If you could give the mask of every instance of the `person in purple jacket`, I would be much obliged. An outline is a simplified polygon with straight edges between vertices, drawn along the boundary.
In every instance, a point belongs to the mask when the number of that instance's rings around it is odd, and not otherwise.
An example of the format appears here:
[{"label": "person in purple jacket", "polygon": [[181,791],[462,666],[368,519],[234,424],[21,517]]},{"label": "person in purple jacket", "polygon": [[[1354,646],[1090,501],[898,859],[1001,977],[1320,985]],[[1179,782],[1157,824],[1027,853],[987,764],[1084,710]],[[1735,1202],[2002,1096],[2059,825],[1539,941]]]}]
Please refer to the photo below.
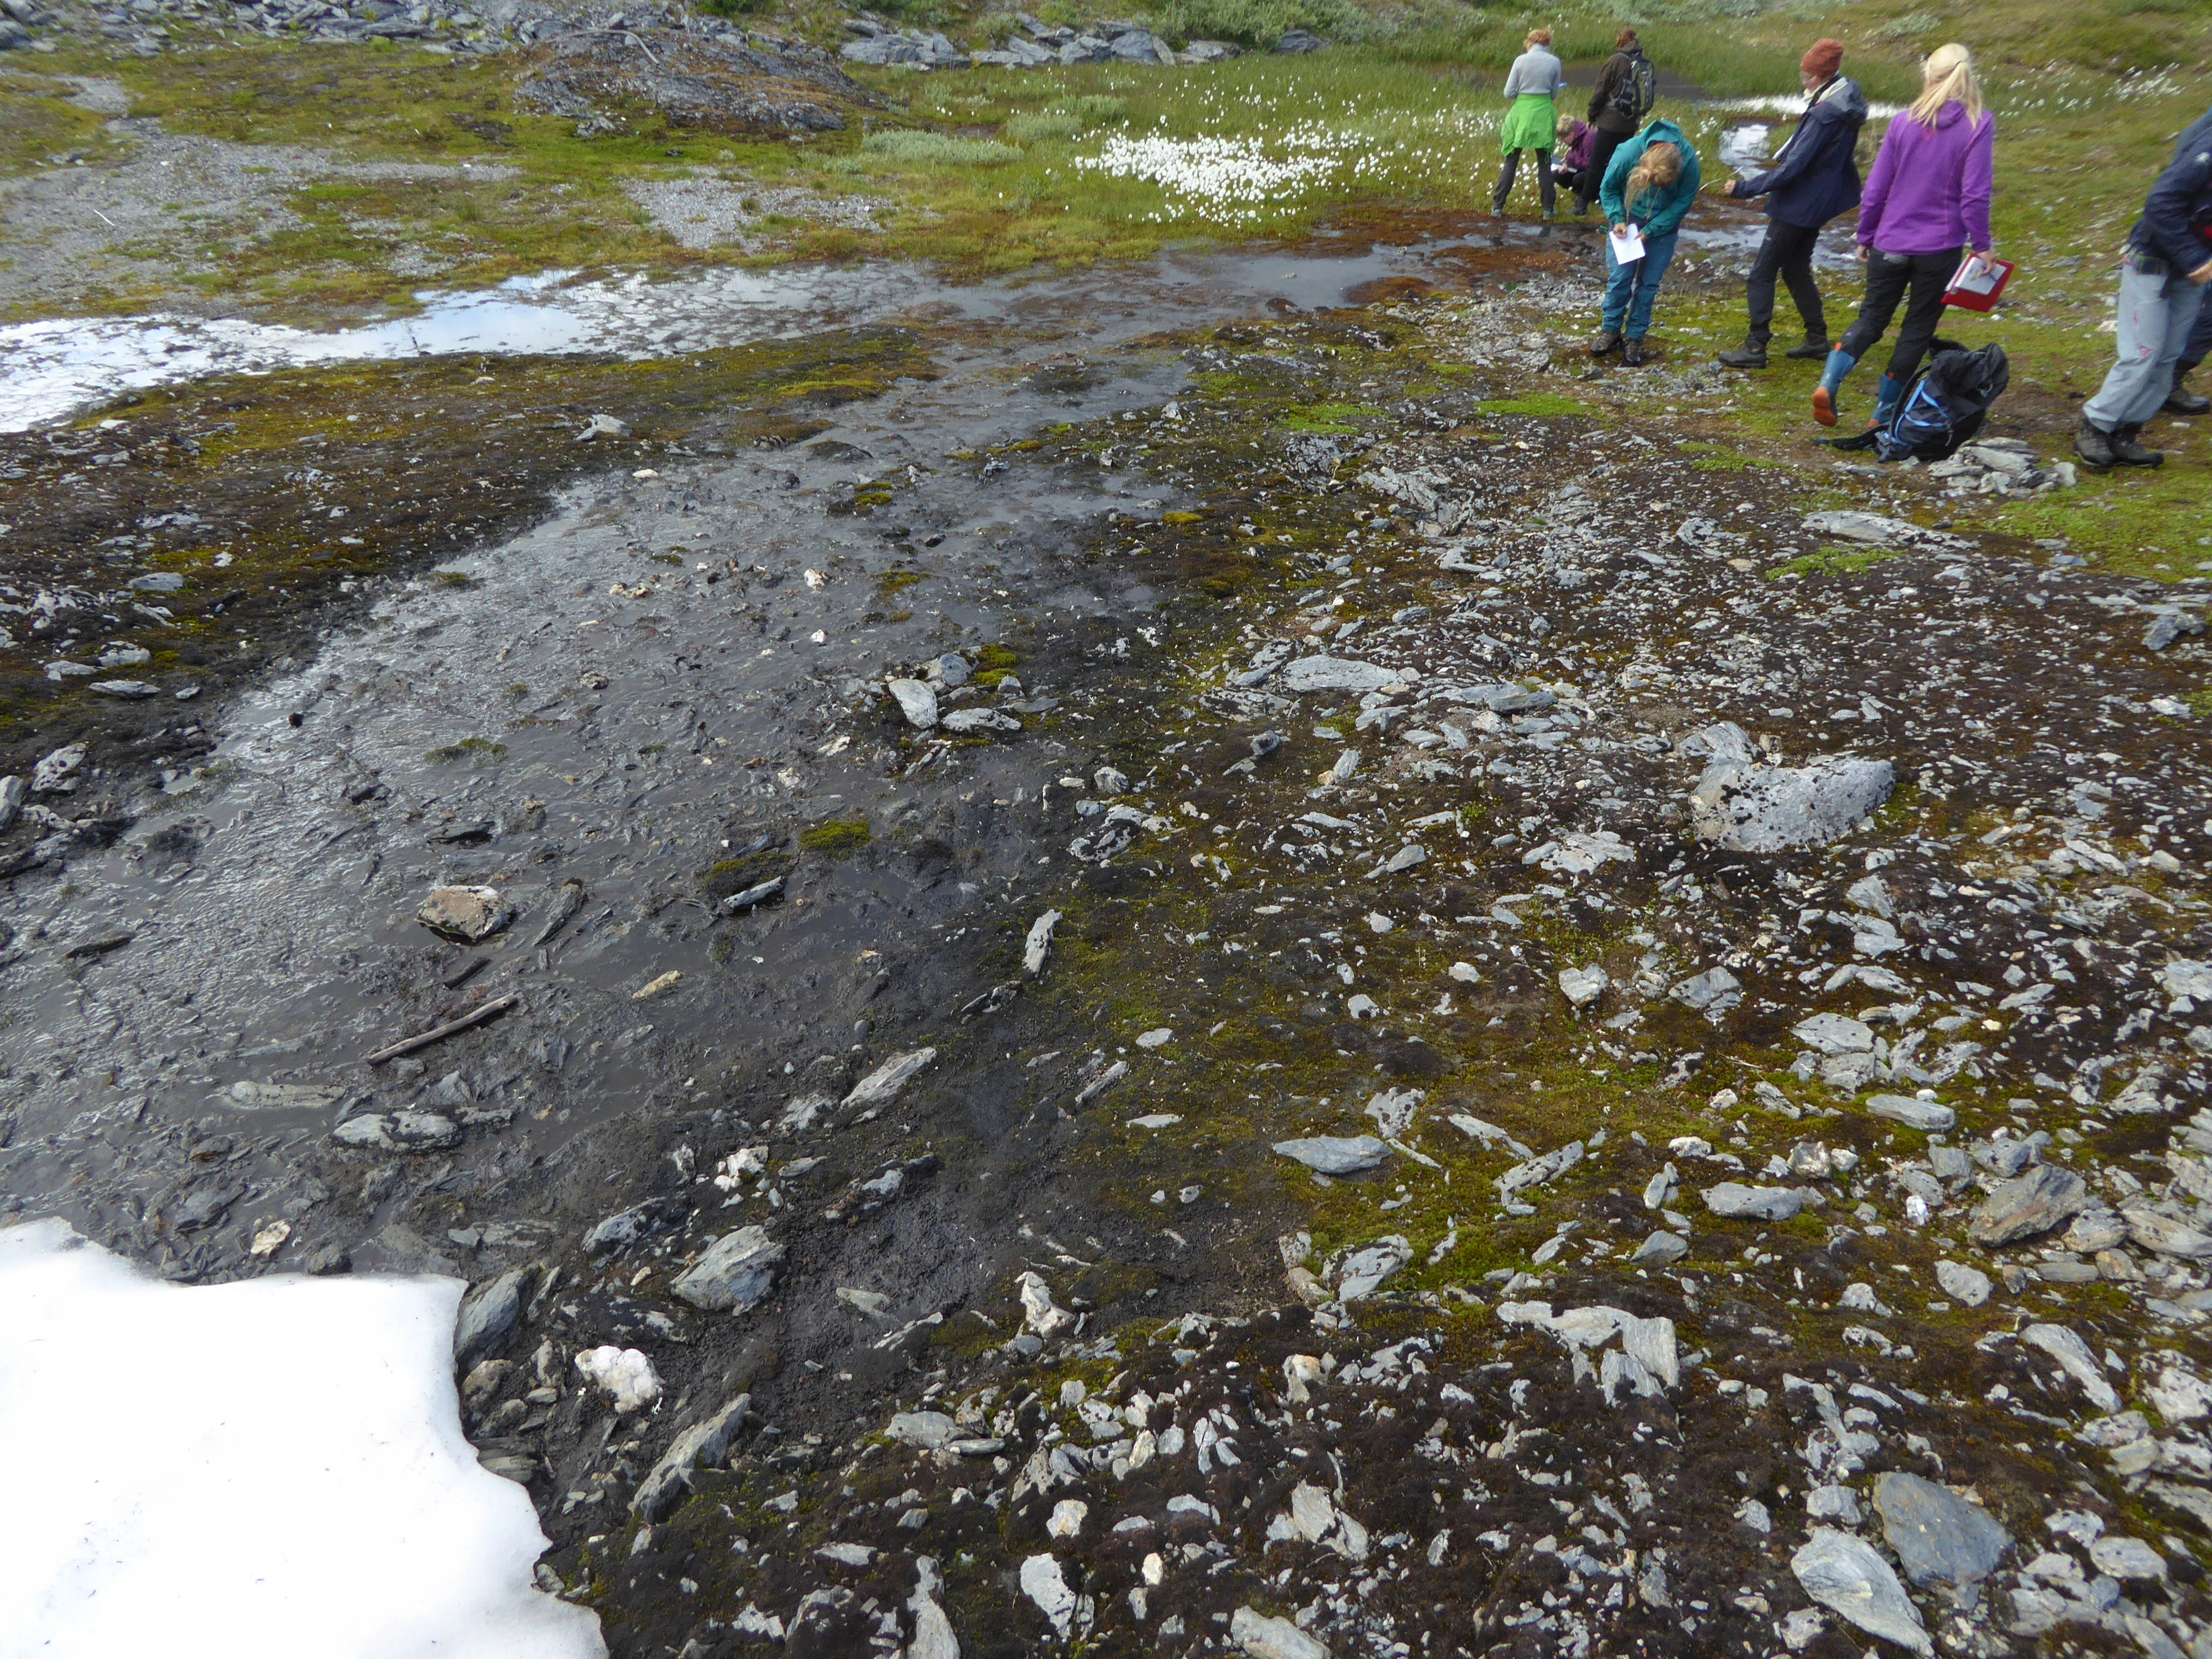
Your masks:
[{"label": "person in purple jacket", "polygon": [[1826,427],[1837,424],[1836,399],[1844,378],[1885,332],[1901,301],[1906,305],[1904,322],[1877,393],[1874,424],[1886,422],[1932,340],[1964,248],[1985,259],[1990,251],[1990,207],[1993,185],[1993,116],[1986,110],[1967,48],[1948,43],[1925,60],[1922,96],[1891,122],[1865,187],[1858,225],[1859,257],[1869,267],[1860,314],[1831,354],[1812,401],[1814,419]]}]

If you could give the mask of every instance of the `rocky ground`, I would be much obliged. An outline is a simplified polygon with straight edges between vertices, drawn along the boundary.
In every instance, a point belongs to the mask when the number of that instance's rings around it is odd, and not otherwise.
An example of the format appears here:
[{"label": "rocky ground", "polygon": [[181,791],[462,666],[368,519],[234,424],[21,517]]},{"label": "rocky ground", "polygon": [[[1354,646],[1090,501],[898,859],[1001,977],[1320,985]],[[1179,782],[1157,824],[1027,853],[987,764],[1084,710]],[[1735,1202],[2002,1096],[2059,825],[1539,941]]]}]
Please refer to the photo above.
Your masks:
[{"label": "rocky ground", "polygon": [[[554,1545],[540,1578],[599,1611],[616,1653],[1192,1654],[2212,1653],[2204,1591],[2212,1127],[2204,1100],[2212,810],[2199,720],[2203,593],[2110,580],[2071,551],[1978,532],[1985,496],[2064,483],[2040,429],[2010,426],[1948,473],[1756,465],[1707,436],[1719,372],[1674,362],[1585,382],[1586,279],[1539,273],[1507,295],[1491,275],[1466,292],[1222,325],[1123,290],[1015,339],[961,325],[777,369],[790,396],[708,416],[657,386],[618,433],[506,367],[482,372],[550,436],[430,543],[424,495],[472,499],[461,447],[414,448],[399,421],[483,427],[477,368],[315,392],[372,419],[347,465],[276,469],[275,417],[248,383],[117,417],[164,434],[105,463],[98,428],[24,438],[7,514],[80,560],[88,520],[46,520],[72,472],[151,520],[167,490],[283,517],[306,599],[185,716],[21,733],[8,838],[0,1190],[180,1278],[426,1267],[472,1280],[455,1352],[468,1423],[488,1465],[529,1486]],[[98,611],[91,664],[221,593],[167,525],[134,528],[111,562],[185,578],[86,608],[9,591],[10,629]],[[367,552],[295,538],[340,479]],[[227,395],[253,443],[205,428]]]}]

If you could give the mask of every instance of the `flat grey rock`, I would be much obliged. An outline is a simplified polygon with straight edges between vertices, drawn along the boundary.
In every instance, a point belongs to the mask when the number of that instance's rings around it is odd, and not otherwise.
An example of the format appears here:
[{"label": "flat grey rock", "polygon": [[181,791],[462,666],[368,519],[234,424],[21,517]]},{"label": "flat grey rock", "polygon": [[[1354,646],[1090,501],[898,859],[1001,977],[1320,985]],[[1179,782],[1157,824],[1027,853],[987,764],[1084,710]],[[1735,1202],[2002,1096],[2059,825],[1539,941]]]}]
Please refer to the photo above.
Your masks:
[{"label": "flat grey rock", "polygon": [[907,1052],[892,1057],[856,1085],[842,1103],[848,1107],[887,1102],[895,1097],[910,1080],[933,1062],[938,1052],[933,1047]]},{"label": "flat grey rock", "polygon": [[1248,1605],[1237,1607],[1231,1617],[1229,1637],[1249,1659],[1331,1659],[1328,1647],[1288,1620],[1262,1615]]},{"label": "flat grey rock", "polygon": [[1389,1147],[1377,1138],[1364,1135],[1354,1137],[1316,1137],[1275,1142],[1273,1151],[1325,1175],[1340,1176],[1361,1173],[1379,1166],[1389,1155]]},{"label": "flat grey rock", "polygon": [[1280,685],[1294,694],[1322,691],[1362,692],[1377,690],[1399,680],[1397,672],[1367,662],[1320,655],[1291,661],[1281,672]]},{"label": "flat grey rock", "polygon": [[1791,1558],[1792,1570],[1808,1595],[1863,1632],[1923,1656],[1934,1650],[1917,1610],[1888,1564],[1865,1541],[1832,1528],[1814,1528],[1808,1540]]},{"label": "flat grey rock", "polygon": [[1808,1195],[1799,1189],[1753,1187],[1735,1182],[1723,1182],[1705,1190],[1701,1196],[1710,1212],[1725,1218],[1743,1218],[1782,1221],[1792,1218],[1806,1206]]},{"label": "flat grey rock", "polygon": [[1969,1222],[1968,1235],[1974,1243],[1990,1248],[1997,1248],[2053,1230],[2087,1207],[2090,1194],[2081,1176],[2056,1165],[2045,1164],[1997,1187],[1973,1213]]},{"label": "flat grey rock", "polygon": [[1663,1231],[1656,1231],[1649,1235],[1631,1257],[1632,1263],[1639,1266],[1669,1266],[1686,1257],[1690,1249],[1687,1242],[1676,1234]]},{"label": "flat grey rock", "polygon": [[448,1149],[459,1144],[462,1137],[459,1126],[450,1119],[433,1114],[409,1111],[366,1114],[346,1119],[331,1133],[337,1144],[359,1149],[392,1152],[420,1152]]},{"label": "flat grey rock", "polygon": [[1731,850],[1763,853],[1827,844],[1844,836],[1887,802],[1896,784],[1891,763],[1850,757],[1822,757],[1796,769],[1763,765],[1729,752],[1732,747],[1719,749],[1690,796],[1691,817],[1698,836]]},{"label": "flat grey rock", "polygon": [[1866,1103],[1869,1115],[1897,1122],[1926,1133],[1945,1133],[1954,1127],[1958,1118],[1954,1109],[1938,1103],[1923,1101],[1913,1097],[1893,1094],[1875,1094]]},{"label": "flat grey rock", "polygon": [[1907,1579],[1915,1585],[1942,1584],[1960,1588],[1988,1577],[2011,1544],[2010,1535],[1985,1510],[1939,1485],[1910,1473],[1893,1472],[1881,1474],[1875,1483],[1874,1504],[1882,1523],[1885,1540],[1897,1556]]},{"label": "flat grey rock", "polygon": [[936,1449],[950,1444],[958,1435],[958,1428],[953,1419],[944,1413],[929,1411],[896,1413],[890,1420],[886,1431],[892,1438],[902,1443],[927,1449]]},{"label": "flat grey rock", "polygon": [[708,1311],[748,1312],[768,1295],[773,1285],[775,1270],[786,1255],[786,1246],[769,1238],[763,1226],[749,1224],[720,1238],[670,1286],[674,1294],[693,1306]]}]

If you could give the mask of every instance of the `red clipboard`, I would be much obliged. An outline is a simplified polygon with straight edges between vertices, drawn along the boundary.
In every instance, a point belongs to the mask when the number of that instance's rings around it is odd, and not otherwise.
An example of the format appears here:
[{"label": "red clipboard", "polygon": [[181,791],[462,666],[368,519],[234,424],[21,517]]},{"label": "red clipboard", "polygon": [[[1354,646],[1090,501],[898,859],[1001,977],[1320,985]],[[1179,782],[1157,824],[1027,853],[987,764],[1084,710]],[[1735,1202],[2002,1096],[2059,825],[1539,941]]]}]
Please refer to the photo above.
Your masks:
[{"label": "red clipboard", "polygon": [[1985,314],[1995,308],[2016,267],[2011,263],[1969,256],[1958,269],[1944,295],[1945,305]]}]

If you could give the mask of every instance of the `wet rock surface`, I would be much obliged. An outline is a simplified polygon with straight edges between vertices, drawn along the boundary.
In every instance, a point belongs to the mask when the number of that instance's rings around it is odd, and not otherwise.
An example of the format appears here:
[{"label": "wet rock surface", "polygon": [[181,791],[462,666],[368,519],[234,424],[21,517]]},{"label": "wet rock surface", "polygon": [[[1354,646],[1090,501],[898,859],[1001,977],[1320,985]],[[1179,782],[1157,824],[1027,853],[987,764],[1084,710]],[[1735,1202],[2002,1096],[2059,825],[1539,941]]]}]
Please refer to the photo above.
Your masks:
[{"label": "wet rock surface", "polygon": [[[1096,362],[1053,343],[932,336],[928,368],[750,447],[610,453],[453,554],[466,583],[385,584],[199,708],[199,757],[162,780],[116,706],[78,730],[24,732],[1,966],[20,1016],[0,1103],[0,1188],[11,1213],[56,1213],[177,1278],[407,1268],[469,1279],[456,1356],[467,1425],[486,1463],[527,1486],[554,1542],[546,1579],[602,1611],[616,1652],[1166,1650],[1528,1652],[2203,1651],[2212,1118],[2206,1107],[2206,757],[2185,702],[2203,645],[2142,650],[2142,593],[1958,523],[1868,573],[1821,571],[1796,481],[1664,466],[1667,429],[1514,412],[1531,336],[1580,316],[1587,287],[1541,276],[1517,295],[1176,329]],[[1717,764],[1738,785],[1846,777],[1849,798],[1790,797],[1818,833],[1701,834],[1698,795]],[[434,890],[493,891],[506,927],[447,939],[416,919]],[[1322,454],[1285,417],[1328,399],[1376,411]],[[1865,510],[1913,526],[1936,481],[1887,482]]]}]

